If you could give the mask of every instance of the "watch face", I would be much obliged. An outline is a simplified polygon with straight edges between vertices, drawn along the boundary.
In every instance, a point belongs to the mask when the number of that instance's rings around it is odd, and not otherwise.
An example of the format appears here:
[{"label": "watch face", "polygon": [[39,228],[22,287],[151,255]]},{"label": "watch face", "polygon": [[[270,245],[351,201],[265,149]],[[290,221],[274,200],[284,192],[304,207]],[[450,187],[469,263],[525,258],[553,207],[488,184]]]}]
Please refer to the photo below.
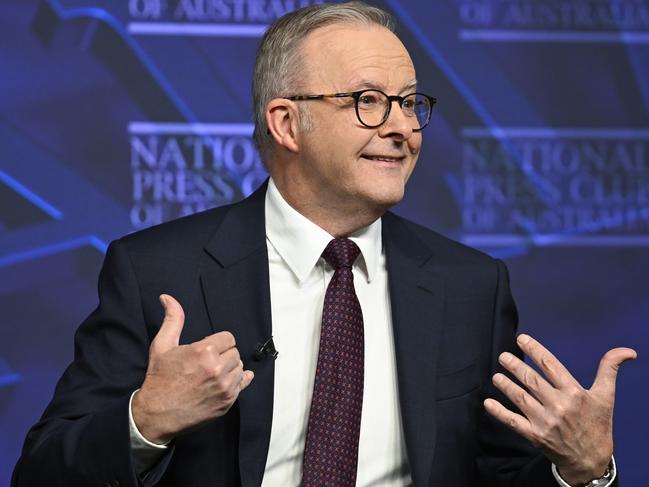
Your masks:
[{"label": "watch face", "polygon": [[588,483],[585,487],[602,487],[607,485],[611,478],[611,472],[610,467],[609,467],[603,476],[599,479],[592,480],[592,481]]}]

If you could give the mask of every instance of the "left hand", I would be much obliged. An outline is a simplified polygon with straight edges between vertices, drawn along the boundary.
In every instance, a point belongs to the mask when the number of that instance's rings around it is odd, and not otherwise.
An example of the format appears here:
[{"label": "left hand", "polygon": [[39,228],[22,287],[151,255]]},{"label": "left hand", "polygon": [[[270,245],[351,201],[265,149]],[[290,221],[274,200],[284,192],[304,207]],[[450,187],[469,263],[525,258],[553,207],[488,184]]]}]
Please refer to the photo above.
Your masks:
[{"label": "left hand", "polygon": [[527,391],[499,372],[493,376],[493,383],[501,391],[519,408],[523,415],[512,412],[495,399],[486,399],[484,405],[487,412],[541,449],[547,458],[556,465],[562,478],[570,485],[582,485],[602,476],[606,470],[613,453],[612,421],[615,395],[615,386],[618,369],[624,361],[637,358],[636,352],[628,348],[616,348],[607,352],[601,360],[595,380],[590,390],[584,389],[554,355],[534,339],[526,335],[519,335],[517,341],[521,350],[531,358],[543,372],[545,378],[511,353],[505,352],[499,356],[499,363],[515,376]]}]

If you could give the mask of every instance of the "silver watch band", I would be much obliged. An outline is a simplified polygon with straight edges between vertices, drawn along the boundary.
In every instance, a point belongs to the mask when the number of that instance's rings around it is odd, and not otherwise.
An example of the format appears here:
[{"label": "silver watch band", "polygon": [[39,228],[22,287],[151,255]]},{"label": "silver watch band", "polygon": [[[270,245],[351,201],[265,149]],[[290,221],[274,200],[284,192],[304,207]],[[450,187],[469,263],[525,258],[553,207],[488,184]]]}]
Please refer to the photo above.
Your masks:
[{"label": "silver watch band", "polygon": [[[613,456],[605,473],[601,478],[590,481],[589,483],[580,485],[580,487],[610,487],[617,475],[615,458]],[[561,476],[555,464],[552,464],[552,473],[560,487],[571,487]]]},{"label": "silver watch band", "polygon": [[601,478],[593,480],[588,483],[583,487],[602,487],[609,484],[608,483],[612,480],[613,464],[611,460],[604,474]]}]

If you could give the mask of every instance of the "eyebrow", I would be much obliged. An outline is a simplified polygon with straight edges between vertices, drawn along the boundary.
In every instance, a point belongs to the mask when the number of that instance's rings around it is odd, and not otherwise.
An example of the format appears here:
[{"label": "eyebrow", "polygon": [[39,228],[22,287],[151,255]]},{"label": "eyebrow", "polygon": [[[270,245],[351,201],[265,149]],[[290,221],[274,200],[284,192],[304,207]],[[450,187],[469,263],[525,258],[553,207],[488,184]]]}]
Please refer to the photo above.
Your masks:
[{"label": "eyebrow", "polygon": [[414,78],[404,86],[401,91],[405,91],[407,89],[415,89],[418,83],[416,78]]},{"label": "eyebrow", "polygon": [[[385,92],[385,86],[381,83],[373,80],[363,79],[352,83],[351,88],[352,90],[365,89],[377,89]],[[413,79],[406,83],[403,87],[399,92],[400,93],[410,89],[415,88],[417,84],[417,80],[413,78]]]}]

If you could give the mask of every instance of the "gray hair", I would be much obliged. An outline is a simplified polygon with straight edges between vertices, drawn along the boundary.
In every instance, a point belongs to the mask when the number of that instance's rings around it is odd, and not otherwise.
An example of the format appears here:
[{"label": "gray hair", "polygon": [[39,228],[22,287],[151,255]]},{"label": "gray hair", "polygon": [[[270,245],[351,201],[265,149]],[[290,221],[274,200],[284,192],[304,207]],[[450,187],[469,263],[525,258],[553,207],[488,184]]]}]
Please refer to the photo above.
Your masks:
[{"label": "gray hair", "polygon": [[[273,145],[272,137],[268,133],[268,129],[265,118],[266,107],[272,99],[289,95],[289,91],[299,89],[303,66],[300,49],[302,42],[309,33],[319,28],[334,24],[346,24],[376,25],[387,28],[392,32],[396,31],[395,23],[391,15],[383,10],[358,1],[337,4],[316,4],[296,10],[277,19],[264,34],[257,51],[253,77],[253,104],[255,128],[253,138],[258,149],[263,157],[268,154]],[[307,108],[299,107],[304,129],[308,129],[310,124]]]}]

